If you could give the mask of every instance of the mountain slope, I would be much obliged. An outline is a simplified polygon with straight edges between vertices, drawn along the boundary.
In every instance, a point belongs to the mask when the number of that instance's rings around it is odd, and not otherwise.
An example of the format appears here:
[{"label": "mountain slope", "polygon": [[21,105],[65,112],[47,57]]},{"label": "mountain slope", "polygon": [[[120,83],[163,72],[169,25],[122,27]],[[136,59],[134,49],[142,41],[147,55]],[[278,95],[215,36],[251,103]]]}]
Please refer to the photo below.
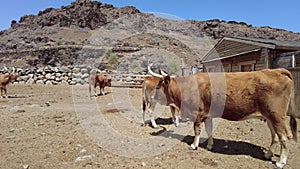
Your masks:
[{"label": "mountain slope", "polygon": [[[227,22],[218,20],[201,21],[179,20],[170,20],[157,17],[151,14],[142,13],[134,7],[129,6],[121,8],[117,8],[111,5],[95,1],[85,0],[78,0],[68,5],[57,9],[49,8],[39,12],[37,15],[25,15],[18,21],[12,21],[11,28],[0,32],[0,49],[2,53],[2,57],[6,56],[6,61],[10,60],[7,51],[17,52],[48,47],[54,48],[64,45],[70,46],[74,45],[83,47],[90,46],[98,47],[107,51],[109,50],[116,54],[119,62],[128,62],[133,55],[135,59],[140,58],[134,54],[139,53],[142,59],[148,49],[159,49],[153,56],[165,55],[169,53],[178,57],[179,62],[183,62],[188,65],[198,64],[201,59],[212,46],[223,36],[235,36],[259,38],[285,40],[300,41],[300,33],[294,33],[289,31],[267,27],[254,27],[245,23],[238,23],[234,21]],[[40,62],[41,58],[36,57],[36,59],[28,64],[32,66],[47,64],[47,62]],[[105,52],[100,56],[93,56],[96,60],[108,63]],[[53,56],[46,57],[57,57],[57,53],[63,52],[53,52]],[[54,65],[68,63],[63,61],[60,63],[50,63]],[[152,58],[145,58],[141,62],[143,63]],[[28,58],[21,55],[16,59]],[[64,57],[59,55],[59,58],[57,62]],[[162,50],[167,52],[158,52]],[[19,55],[15,54],[16,58]],[[90,61],[95,63],[95,60]]]}]

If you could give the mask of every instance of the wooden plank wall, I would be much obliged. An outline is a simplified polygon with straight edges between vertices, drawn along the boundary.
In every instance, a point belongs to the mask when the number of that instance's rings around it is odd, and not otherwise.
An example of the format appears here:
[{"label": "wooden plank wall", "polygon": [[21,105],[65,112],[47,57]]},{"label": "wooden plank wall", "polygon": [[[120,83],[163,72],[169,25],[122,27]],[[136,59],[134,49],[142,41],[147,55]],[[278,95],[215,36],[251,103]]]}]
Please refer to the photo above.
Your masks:
[{"label": "wooden plank wall", "polygon": [[297,68],[289,69],[289,70],[293,75],[294,81],[295,97],[296,107],[295,105],[296,113],[296,117],[300,119],[300,69],[299,67]]},{"label": "wooden plank wall", "polygon": [[222,63],[226,71],[230,70],[230,72],[239,72],[240,70],[240,64],[241,62],[256,61],[256,62],[254,65],[254,70],[261,70],[266,68],[266,63],[265,56],[266,52],[264,50],[260,50],[258,51],[249,53],[230,58],[224,59],[221,61],[217,61],[206,63],[205,62],[204,66],[215,66],[216,68],[215,70],[216,72],[221,70],[220,67],[220,63]]}]

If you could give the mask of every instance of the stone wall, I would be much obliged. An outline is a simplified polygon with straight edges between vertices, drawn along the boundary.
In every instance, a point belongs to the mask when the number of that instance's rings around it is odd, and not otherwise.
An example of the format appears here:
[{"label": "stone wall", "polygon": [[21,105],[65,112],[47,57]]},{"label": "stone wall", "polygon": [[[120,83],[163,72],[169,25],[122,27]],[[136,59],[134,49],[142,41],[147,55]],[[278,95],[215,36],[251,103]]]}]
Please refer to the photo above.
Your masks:
[{"label": "stone wall", "polygon": [[[79,84],[86,84],[88,81],[89,71],[90,73],[91,69],[84,66],[79,67],[67,66],[57,67],[45,66],[47,67],[32,68],[28,68],[24,69],[20,68],[16,68],[16,72],[17,72],[19,76],[14,83],[21,84],[45,84],[49,85],[66,84],[72,85]],[[100,70],[92,70],[95,71],[100,72]]]},{"label": "stone wall", "polygon": [[[67,66],[55,67],[47,66],[43,67],[27,68],[15,68],[15,72],[19,73],[18,74],[18,78],[15,80],[14,84],[23,84],[54,85],[81,85],[88,84],[88,78],[89,74],[94,73],[100,73],[112,79],[113,86],[132,87],[140,87],[144,79],[145,75],[131,73],[118,71],[114,71],[114,72],[106,70],[102,70],[94,68],[84,65],[78,66]],[[6,73],[10,72],[14,69],[9,67],[7,71],[4,69],[0,70],[1,73]]]}]

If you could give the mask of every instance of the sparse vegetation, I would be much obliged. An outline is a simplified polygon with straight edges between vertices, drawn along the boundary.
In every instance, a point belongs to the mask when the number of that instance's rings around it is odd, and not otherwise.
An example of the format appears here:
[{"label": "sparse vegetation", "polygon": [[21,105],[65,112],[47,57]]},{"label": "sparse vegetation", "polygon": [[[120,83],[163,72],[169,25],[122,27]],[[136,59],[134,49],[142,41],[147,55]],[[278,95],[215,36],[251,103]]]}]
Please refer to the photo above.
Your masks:
[{"label": "sparse vegetation", "polygon": [[55,43],[57,46],[62,45],[62,41],[63,40],[59,39],[55,41]]},{"label": "sparse vegetation", "polygon": [[172,60],[168,63],[167,67],[169,75],[170,74],[174,74],[178,72],[179,70],[180,72],[180,63],[176,60]]},{"label": "sparse vegetation", "polygon": [[132,62],[131,66],[130,64],[131,70],[131,71],[135,73],[139,73],[143,71],[143,70],[140,66],[140,65],[138,61],[133,61],[135,62]]},{"label": "sparse vegetation", "polygon": [[117,55],[112,52],[112,50],[109,50],[106,55],[107,60],[108,58],[109,64],[114,65],[118,62],[118,58]]}]

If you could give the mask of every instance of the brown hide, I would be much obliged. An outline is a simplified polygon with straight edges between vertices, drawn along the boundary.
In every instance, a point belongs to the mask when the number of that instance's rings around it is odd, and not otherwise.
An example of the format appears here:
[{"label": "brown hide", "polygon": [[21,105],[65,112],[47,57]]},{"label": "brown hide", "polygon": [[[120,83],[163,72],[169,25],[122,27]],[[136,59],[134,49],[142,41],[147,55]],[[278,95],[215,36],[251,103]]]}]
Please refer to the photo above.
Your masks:
[{"label": "brown hide", "polygon": [[[147,106],[145,105],[144,104],[149,104],[151,98],[149,97],[154,94],[153,93],[155,90],[156,86],[159,82],[159,78],[154,77],[150,76],[151,77],[145,77],[145,78],[142,85],[142,92],[143,102],[143,107]],[[145,110],[145,108],[142,109]]]},{"label": "brown hide", "polygon": [[291,73],[285,69],[267,69],[262,71],[250,72],[222,73],[201,73],[190,76],[170,78],[169,76],[157,76],[161,78],[155,93],[154,99],[164,101],[169,105],[175,104],[181,112],[182,116],[186,116],[194,121],[194,130],[195,136],[190,148],[196,149],[199,145],[201,122],[205,123],[208,139],[207,148],[211,149],[213,144],[212,129],[212,118],[219,117],[229,120],[236,121],[252,118],[266,119],[271,132],[271,144],[269,149],[265,156],[268,160],[272,157],[277,135],[281,147],[279,160],[275,164],[277,168],[283,168],[287,161],[287,139],[292,138],[297,142],[297,124],[293,110],[290,114],[290,123],[291,133],[285,122],[290,105],[292,110],[295,105],[293,88],[294,83]]},{"label": "brown hide", "polygon": [[10,83],[14,81],[17,77],[17,74],[13,73],[7,73],[5,74],[0,74],[0,82],[1,96],[6,95],[7,97],[7,91],[6,86]]},{"label": "brown hide", "polygon": [[104,89],[106,86],[111,87],[111,79],[106,78],[104,75],[100,74],[91,74],[89,77],[89,92],[91,97],[91,86],[93,86],[94,90],[94,94],[96,94],[96,87],[99,86],[100,90],[100,94],[104,94]]},{"label": "brown hide", "polygon": [[[270,117],[273,111],[281,112],[280,115],[284,116],[286,114],[293,86],[291,75],[284,69],[277,69],[275,70],[267,70],[252,72],[222,73],[201,73],[185,77],[176,77],[169,80],[166,79],[168,76],[161,80],[157,91],[155,95],[155,99],[161,101],[166,101],[167,105],[174,104],[181,109],[183,116],[187,116],[195,120],[198,112],[202,113],[203,118],[210,116],[211,117],[221,117],[225,119],[237,121],[247,117],[251,114],[260,112],[265,117]],[[216,106],[220,108],[212,108]]]}]

